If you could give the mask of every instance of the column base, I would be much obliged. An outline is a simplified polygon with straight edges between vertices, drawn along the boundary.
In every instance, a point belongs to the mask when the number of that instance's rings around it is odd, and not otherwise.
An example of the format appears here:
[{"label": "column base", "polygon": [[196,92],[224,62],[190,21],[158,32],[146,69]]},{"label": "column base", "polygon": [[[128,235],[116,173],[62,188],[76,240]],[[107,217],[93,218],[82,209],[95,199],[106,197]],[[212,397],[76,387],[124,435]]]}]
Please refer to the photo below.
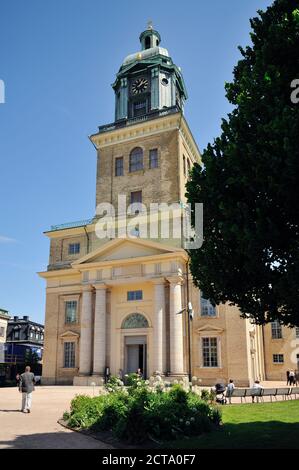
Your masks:
[{"label": "column base", "polygon": [[94,386],[92,385],[99,386],[103,386],[104,384],[104,378],[97,375],[98,376],[92,375],[94,376],[82,376],[78,375],[80,376],[75,376],[73,380],[73,385],[76,386]]},{"label": "column base", "polygon": [[167,381],[172,383],[175,381],[186,383],[187,383],[189,382],[189,378],[187,373],[170,373],[170,374],[164,377],[164,381]]}]

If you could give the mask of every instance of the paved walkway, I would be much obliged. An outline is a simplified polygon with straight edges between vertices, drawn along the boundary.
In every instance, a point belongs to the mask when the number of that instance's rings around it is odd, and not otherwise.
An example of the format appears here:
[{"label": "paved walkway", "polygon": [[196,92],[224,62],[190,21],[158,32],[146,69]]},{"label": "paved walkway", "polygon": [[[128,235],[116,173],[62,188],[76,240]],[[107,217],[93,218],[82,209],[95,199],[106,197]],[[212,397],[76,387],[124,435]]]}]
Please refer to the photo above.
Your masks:
[{"label": "paved walkway", "polygon": [[[64,411],[69,410],[70,401],[77,394],[87,394],[93,396],[93,387],[56,386],[37,386],[36,390],[33,394],[33,402],[31,414],[25,414],[20,412],[21,400],[21,395],[16,388],[0,388],[0,449],[7,448],[23,449],[27,448],[34,449],[45,449],[45,448],[56,449],[78,448],[85,449],[108,449],[112,447],[93,438],[64,428],[56,422],[61,418]],[[262,385],[267,388],[287,386],[284,382],[263,382]],[[232,402],[240,403],[240,399],[235,398]],[[96,387],[95,394],[98,394],[100,388]],[[265,397],[265,401],[269,401],[269,397]]]},{"label": "paved walkway", "polygon": [[[54,386],[47,386],[37,387],[33,395],[32,410],[30,414],[25,414],[20,412],[21,402],[21,395],[16,388],[0,388],[0,449],[6,448],[21,449],[44,449],[48,448],[53,449],[82,448],[80,449],[107,449],[112,447],[93,438],[64,428],[56,422],[61,418],[64,411],[69,409],[70,400],[77,394],[86,394],[93,395],[92,387]],[[97,387],[94,393],[98,393]]]}]

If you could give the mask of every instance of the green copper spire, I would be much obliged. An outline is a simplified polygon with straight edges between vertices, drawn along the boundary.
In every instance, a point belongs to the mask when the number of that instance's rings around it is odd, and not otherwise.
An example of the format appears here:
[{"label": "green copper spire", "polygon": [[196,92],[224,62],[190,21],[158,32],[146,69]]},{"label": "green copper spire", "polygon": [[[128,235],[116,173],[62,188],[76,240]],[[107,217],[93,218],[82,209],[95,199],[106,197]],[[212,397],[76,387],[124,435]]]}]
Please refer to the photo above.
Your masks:
[{"label": "green copper spire", "polygon": [[159,46],[161,39],[159,32],[153,29],[153,25],[151,20],[149,20],[148,23],[147,29],[141,33],[140,38],[139,38],[141,43],[142,49],[143,50],[144,50]]}]

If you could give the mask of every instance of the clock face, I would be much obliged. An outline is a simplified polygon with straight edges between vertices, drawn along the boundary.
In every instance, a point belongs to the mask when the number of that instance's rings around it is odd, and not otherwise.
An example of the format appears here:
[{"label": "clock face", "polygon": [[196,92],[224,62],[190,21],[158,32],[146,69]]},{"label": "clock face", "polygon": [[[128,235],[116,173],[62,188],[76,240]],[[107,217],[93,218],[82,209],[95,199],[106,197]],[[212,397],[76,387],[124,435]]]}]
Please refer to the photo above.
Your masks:
[{"label": "clock face", "polygon": [[134,81],[131,88],[133,94],[137,95],[142,93],[145,92],[148,87],[148,80],[145,78],[139,78]]}]

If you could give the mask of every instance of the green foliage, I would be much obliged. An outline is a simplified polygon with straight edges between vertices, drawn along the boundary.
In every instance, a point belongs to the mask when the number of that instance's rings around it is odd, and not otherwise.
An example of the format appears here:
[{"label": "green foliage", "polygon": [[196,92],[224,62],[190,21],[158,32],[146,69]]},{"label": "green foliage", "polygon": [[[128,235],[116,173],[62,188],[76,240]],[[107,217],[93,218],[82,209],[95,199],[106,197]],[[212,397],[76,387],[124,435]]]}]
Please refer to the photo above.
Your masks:
[{"label": "green foliage", "polygon": [[134,388],[138,386],[139,385],[137,384],[142,382],[142,379],[138,376],[139,375],[135,373],[131,373],[126,376],[126,385]]},{"label": "green foliage", "polygon": [[106,385],[105,383],[105,389],[109,392],[113,392],[118,390],[124,385],[122,381],[116,376],[110,376],[109,380],[108,381]]},{"label": "green foliage", "polygon": [[65,417],[71,427],[80,428],[87,428],[95,430],[111,430],[114,435],[127,441],[133,443],[141,442],[149,437],[163,441],[175,439],[185,436],[197,435],[209,431],[220,422],[220,410],[200,399],[195,393],[184,391],[180,385],[174,385],[167,393],[148,388],[144,382],[140,385],[135,387],[130,386],[128,390],[119,390],[99,397],[77,396],[71,403],[71,410],[69,416],[65,413]]},{"label": "green foliage", "polygon": [[204,207],[204,243],[199,250],[190,250],[191,263],[190,267],[195,283],[213,303],[229,302],[240,307],[243,316],[251,316],[259,325],[278,319],[284,324],[290,326],[299,326],[298,304],[299,300],[298,280],[299,276],[299,199],[298,195],[299,179],[299,105],[291,101],[291,82],[299,77],[299,23],[298,2],[294,0],[276,0],[265,12],[259,11],[259,17],[251,20],[252,31],[251,35],[252,45],[240,50],[242,57],[235,68],[233,82],[225,85],[227,98],[234,107],[228,118],[222,121],[222,134],[203,151],[203,167],[195,165],[191,178],[187,185],[187,199],[192,204],[200,201]]},{"label": "green foliage", "polygon": [[100,415],[101,415],[104,404],[104,395],[96,397],[92,397],[83,395],[78,395],[72,400],[71,405],[70,416],[68,422],[69,425],[74,428],[87,428],[93,425]]}]

